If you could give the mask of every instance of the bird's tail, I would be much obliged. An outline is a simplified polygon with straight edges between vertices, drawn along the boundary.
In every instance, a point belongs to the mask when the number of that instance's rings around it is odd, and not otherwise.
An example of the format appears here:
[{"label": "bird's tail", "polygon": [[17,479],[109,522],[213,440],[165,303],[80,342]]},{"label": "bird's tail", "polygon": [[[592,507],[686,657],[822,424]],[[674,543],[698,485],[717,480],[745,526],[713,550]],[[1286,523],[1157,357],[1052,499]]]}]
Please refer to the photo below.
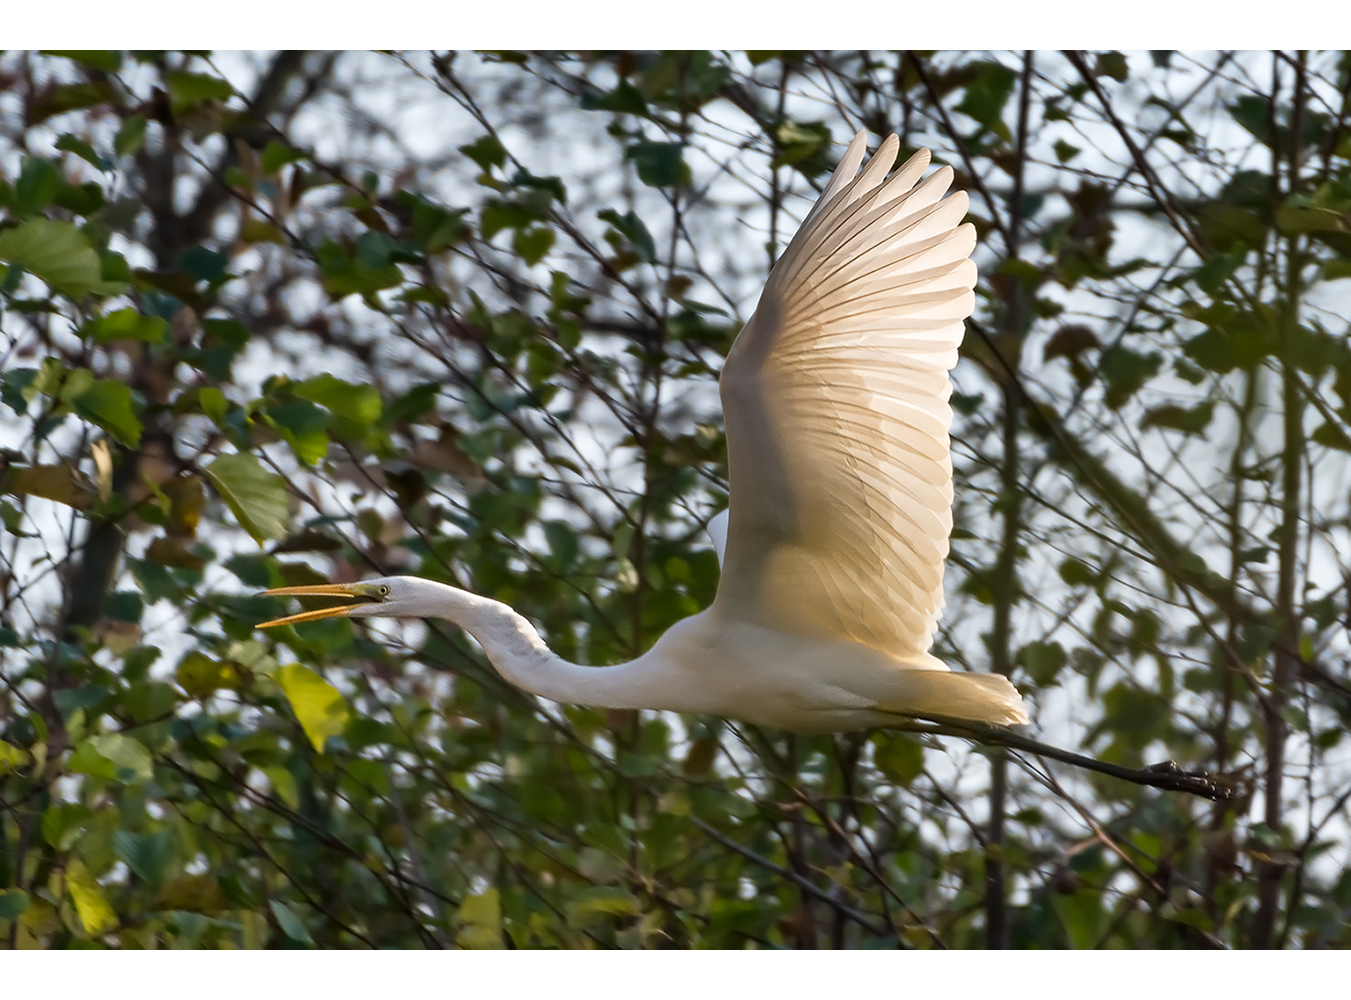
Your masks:
[{"label": "bird's tail", "polygon": [[1006,676],[997,674],[955,673],[936,670],[901,669],[897,671],[892,693],[878,704],[878,709],[903,715],[964,720],[1003,725],[1024,725],[1031,722],[1019,693]]}]

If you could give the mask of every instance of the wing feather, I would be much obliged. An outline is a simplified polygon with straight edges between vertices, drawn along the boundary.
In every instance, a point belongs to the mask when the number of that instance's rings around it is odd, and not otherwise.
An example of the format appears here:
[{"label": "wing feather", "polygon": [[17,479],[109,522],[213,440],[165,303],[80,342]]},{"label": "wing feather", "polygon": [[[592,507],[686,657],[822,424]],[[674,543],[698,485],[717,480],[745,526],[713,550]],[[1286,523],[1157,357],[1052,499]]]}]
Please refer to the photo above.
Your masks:
[{"label": "wing feather", "polygon": [[931,157],[922,149],[892,174],[900,140],[889,136],[862,169],[866,136],[859,132],[800,230],[773,268],[755,313],[733,345],[720,380],[729,449],[732,503],[718,605],[730,614],[791,633],[857,640],[916,668],[941,666],[927,653],[943,602],[942,579],[951,528],[950,371],[974,302],[974,227],[962,224],[968,201],[963,191],[944,197],[953,175],[946,166],[920,180]]}]

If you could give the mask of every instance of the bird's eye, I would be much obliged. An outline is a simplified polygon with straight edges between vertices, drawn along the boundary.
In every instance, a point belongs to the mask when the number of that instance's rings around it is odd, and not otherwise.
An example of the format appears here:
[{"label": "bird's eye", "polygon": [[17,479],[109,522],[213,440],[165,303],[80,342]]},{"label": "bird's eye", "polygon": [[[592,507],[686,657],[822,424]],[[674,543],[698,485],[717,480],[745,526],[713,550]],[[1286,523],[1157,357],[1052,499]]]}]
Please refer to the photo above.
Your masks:
[{"label": "bird's eye", "polygon": [[389,585],[379,585],[377,588],[377,594],[382,597],[388,595],[390,591]]}]

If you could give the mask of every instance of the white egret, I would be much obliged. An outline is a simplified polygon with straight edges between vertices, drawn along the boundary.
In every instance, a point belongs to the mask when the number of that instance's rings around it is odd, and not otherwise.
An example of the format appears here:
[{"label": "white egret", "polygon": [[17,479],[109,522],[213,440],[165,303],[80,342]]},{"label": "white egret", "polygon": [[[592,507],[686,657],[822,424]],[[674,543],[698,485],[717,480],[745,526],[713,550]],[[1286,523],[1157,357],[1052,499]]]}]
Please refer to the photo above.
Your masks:
[{"label": "white egret", "polygon": [[954,175],[946,166],[919,183],[931,155],[922,149],[891,175],[900,140],[888,137],[860,174],[867,138],[860,131],[796,235],[772,270],[754,313],[733,343],[720,378],[729,460],[731,504],[710,526],[723,570],[712,607],[672,626],[649,651],[630,662],[600,668],[569,663],[551,652],[529,621],[503,603],[424,579],[399,575],[356,583],[276,588],[266,594],[340,596],[360,603],[300,613],[263,624],[270,627],[336,616],[446,619],[472,634],[496,669],[512,684],[553,701],[620,709],[653,709],[716,715],[808,734],[859,729],[921,717],[1015,726],[1029,721],[1018,691],[1004,675],[953,673],[929,651],[943,601],[943,570],[951,532],[950,371],[973,305],[975,230],[963,222],[969,200],[963,191],[944,197]]}]

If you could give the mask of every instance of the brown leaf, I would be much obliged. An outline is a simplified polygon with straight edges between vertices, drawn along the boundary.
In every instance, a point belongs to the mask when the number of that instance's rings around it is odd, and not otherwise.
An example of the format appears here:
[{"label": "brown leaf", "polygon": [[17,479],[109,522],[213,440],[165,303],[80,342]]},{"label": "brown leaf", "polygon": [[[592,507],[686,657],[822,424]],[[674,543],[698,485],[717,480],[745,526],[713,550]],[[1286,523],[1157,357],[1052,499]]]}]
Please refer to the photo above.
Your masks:
[{"label": "brown leaf", "polygon": [[1081,324],[1067,324],[1060,327],[1046,342],[1043,352],[1044,362],[1060,357],[1075,358],[1085,350],[1098,348],[1100,344],[1096,336],[1090,328]]},{"label": "brown leaf", "polygon": [[459,434],[454,427],[448,425],[443,427],[437,441],[419,440],[407,457],[410,463],[420,468],[448,473],[456,478],[470,491],[478,490],[487,484],[486,478],[475,462],[458,443]]},{"label": "brown leaf", "polygon": [[176,539],[192,539],[196,537],[197,529],[204,502],[204,493],[202,479],[194,475],[181,475],[164,483],[161,488],[163,492],[171,501],[171,508],[166,529],[167,536]]},{"label": "brown leaf", "polygon": [[105,439],[100,439],[92,445],[91,452],[97,471],[97,491],[101,501],[106,501],[111,494],[113,468],[110,447]]},{"label": "brown leaf", "polygon": [[181,876],[166,883],[156,896],[153,904],[156,909],[195,912],[210,916],[220,913],[226,907],[226,901],[218,882],[209,874]]},{"label": "brown leaf", "polygon": [[151,542],[146,551],[146,558],[161,565],[196,570],[202,569],[205,564],[202,558],[189,551],[181,540],[162,537],[158,537]]}]

